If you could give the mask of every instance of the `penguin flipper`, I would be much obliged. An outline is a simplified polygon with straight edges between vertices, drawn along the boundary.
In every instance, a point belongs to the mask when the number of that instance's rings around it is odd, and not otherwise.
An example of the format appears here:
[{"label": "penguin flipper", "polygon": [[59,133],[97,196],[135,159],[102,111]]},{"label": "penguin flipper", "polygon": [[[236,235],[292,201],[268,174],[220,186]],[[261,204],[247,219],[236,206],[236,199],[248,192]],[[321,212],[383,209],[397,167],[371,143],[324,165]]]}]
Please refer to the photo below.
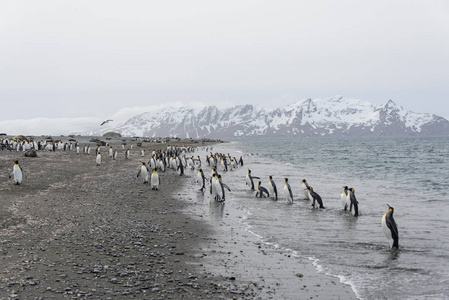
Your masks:
[{"label": "penguin flipper", "polygon": [[227,191],[231,191],[231,190],[226,184],[222,184],[224,188],[225,187],[227,189],[229,190]]},{"label": "penguin flipper", "polygon": [[393,224],[389,224],[391,223],[387,222],[387,226],[389,227],[391,232],[391,236],[393,240],[393,244],[392,246],[393,248],[397,248],[399,247],[398,244],[399,237],[397,227],[395,223]]}]

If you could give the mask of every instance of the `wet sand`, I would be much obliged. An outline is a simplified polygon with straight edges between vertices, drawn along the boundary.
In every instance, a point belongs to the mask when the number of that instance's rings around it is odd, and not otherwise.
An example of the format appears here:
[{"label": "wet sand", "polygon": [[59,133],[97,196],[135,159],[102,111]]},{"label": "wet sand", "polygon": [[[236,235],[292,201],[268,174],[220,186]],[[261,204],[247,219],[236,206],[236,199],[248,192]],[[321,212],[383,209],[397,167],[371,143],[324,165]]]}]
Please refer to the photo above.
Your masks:
[{"label": "wet sand", "polygon": [[[103,161],[100,167],[95,165],[95,155],[77,154],[73,151],[39,152],[37,158],[25,157],[20,152],[0,151],[0,299],[45,299],[49,298],[104,299],[136,298],[141,299],[306,299],[314,298],[333,299],[351,299],[355,297],[350,288],[333,278],[317,273],[310,262],[292,258],[289,254],[259,243],[249,234],[236,225],[233,219],[224,219],[212,224],[198,216],[197,202],[181,201],[187,180],[193,180],[192,173],[182,177],[170,170],[161,174],[161,188],[156,192],[136,178],[141,161],[147,161],[148,157],[140,158],[140,149],[163,148],[167,145],[143,143],[142,147],[133,146],[130,159],[125,159],[123,150],[118,145],[114,146],[120,153],[116,162],[106,156],[106,148],[102,147]],[[15,159],[19,159],[26,174],[22,186],[15,186],[8,176]]]}]

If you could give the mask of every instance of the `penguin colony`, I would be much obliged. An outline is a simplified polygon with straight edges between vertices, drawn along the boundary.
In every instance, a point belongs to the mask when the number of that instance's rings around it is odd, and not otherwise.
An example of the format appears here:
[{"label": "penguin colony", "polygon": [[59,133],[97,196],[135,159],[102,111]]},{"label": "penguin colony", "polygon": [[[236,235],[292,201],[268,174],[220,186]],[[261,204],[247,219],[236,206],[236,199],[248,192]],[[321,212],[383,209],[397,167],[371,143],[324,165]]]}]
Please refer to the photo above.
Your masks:
[{"label": "penguin colony", "polygon": [[[196,180],[202,193],[207,191],[206,184],[209,184],[209,192],[215,201],[223,204],[226,199],[226,192],[232,191],[223,181],[223,176],[218,172],[228,172],[244,165],[243,156],[238,159],[227,154],[218,153],[206,155],[205,161],[210,170],[210,179],[205,174],[201,158],[190,154],[196,151],[196,147],[178,146],[172,146],[168,145],[165,151],[159,150],[150,152],[149,162],[142,162],[138,170],[136,177],[141,179],[144,184],[149,184],[152,190],[158,191],[161,181],[158,171],[163,172],[170,170],[177,172],[180,176],[184,176],[186,169],[197,170]],[[76,155],[80,154],[81,145],[77,142],[69,143],[46,141],[41,141],[11,140],[3,137],[0,141],[1,150],[20,151],[24,152],[29,150],[42,151],[70,151],[75,150]],[[268,177],[267,188],[263,186],[260,177],[254,176],[249,168],[245,180],[251,192],[255,192],[255,197],[264,198],[270,198],[277,201],[279,196],[276,184],[272,176]],[[393,217],[394,208],[388,205],[388,211],[382,216],[381,225],[384,233],[392,248],[399,248],[399,236],[396,222]],[[359,216],[358,202],[355,195],[355,189],[344,185],[340,197],[342,210],[348,211],[355,217]],[[303,194],[302,199],[310,201],[311,208],[325,209],[321,196],[303,178],[302,183]],[[13,178],[16,185],[21,185],[24,173],[17,159],[14,164],[8,178]],[[294,197],[288,178],[284,178],[283,197],[289,204],[293,204]],[[117,160],[117,150],[107,144],[108,157],[113,160]],[[95,150],[95,160],[97,167],[101,166],[102,159],[99,145]],[[91,155],[91,146],[87,144],[82,147],[84,155]],[[125,152],[125,159],[129,159],[132,146],[126,149],[123,143],[122,148]],[[141,159],[147,155],[143,148],[140,152]],[[210,146],[202,148],[207,152],[214,149]],[[258,180],[257,187],[253,181]]]}]

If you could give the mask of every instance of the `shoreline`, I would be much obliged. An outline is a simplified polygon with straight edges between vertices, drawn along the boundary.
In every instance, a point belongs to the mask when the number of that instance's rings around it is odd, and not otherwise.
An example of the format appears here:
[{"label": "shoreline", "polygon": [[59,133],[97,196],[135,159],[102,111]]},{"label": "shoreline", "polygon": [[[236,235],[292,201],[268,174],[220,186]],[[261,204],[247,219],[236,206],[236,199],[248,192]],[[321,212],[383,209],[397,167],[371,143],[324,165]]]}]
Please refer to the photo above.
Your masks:
[{"label": "shoreline", "polygon": [[[0,276],[0,298],[23,299],[46,297],[97,298],[113,298],[130,297],[146,299],[165,297],[172,299],[186,297],[192,299],[217,299],[248,298],[261,299],[278,298],[293,299],[297,297],[354,298],[338,280],[317,272],[310,261],[306,262],[293,257],[284,250],[277,250],[258,241],[239,224],[239,216],[226,216],[212,225],[198,215],[198,211],[207,210],[207,206],[201,207],[178,198],[192,195],[185,187],[193,177],[190,172],[184,179],[169,170],[161,175],[161,189],[156,192],[134,178],[141,160],[136,147],[130,160],[121,157],[116,161],[105,159],[101,167],[95,167],[95,155],[75,155],[74,151],[38,152],[38,158],[29,158],[18,152],[0,153],[0,185],[2,192],[0,218],[0,267],[4,270]],[[26,173],[23,186],[16,186],[7,178],[13,159],[18,158],[22,162]],[[291,266],[291,260],[295,260],[294,273],[277,266]],[[293,286],[294,295],[288,291]],[[145,142],[145,149],[152,147]],[[302,283],[301,287],[295,287],[298,282]],[[161,148],[167,145],[155,144]]]}]

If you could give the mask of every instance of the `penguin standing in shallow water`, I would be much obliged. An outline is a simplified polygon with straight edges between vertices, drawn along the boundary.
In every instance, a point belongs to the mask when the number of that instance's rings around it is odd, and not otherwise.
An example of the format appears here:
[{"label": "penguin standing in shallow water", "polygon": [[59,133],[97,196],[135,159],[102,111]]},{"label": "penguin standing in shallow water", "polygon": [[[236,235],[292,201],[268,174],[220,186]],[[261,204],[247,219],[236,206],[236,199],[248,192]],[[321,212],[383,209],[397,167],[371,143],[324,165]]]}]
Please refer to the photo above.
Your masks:
[{"label": "penguin standing in shallow water", "polygon": [[221,175],[217,175],[216,183],[217,183],[216,189],[217,197],[216,195],[216,200],[220,202],[224,202],[225,200],[225,188],[229,190],[227,191],[231,191],[231,190],[227,185],[222,182],[222,177]]},{"label": "penguin standing in shallow water", "polygon": [[348,186],[344,186],[343,189],[342,193],[341,194],[341,204],[343,208],[344,212],[345,211],[348,209],[347,201],[348,193]]},{"label": "penguin standing in shallow water", "polygon": [[309,199],[309,186],[305,178],[304,180],[303,178],[302,182],[302,186],[304,194],[304,199]]},{"label": "penguin standing in shallow water", "polygon": [[278,199],[277,188],[275,183],[271,176],[269,176],[268,188],[270,193],[272,196],[277,202]]},{"label": "penguin standing in shallow water", "polygon": [[319,208],[324,209],[323,203],[321,197],[315,192],[314,192],[312,187],[310,185],[309,188],[309,197],[312,201],[312,206],[313,208],[317,208],[316,205],[317,207],[316,203],[320,204],[319,205]]},{"label": "penguin standing in shallow water", "polygon": [[358,215],[359,217],[358,208],[358,202],[355,196],[355,192],[354,188],[350,188],[348,191],[350,200],[350,212],[352,212],[353,216],[357,217]]},{"label": "penguin standing in shallow water", "polygon": [[251,171],[249,168],[248,171],[246,178],[246,185],[250,186],[252,192],[253,191],[255,190],[254,186],[254,182],[253,179],[259,179],[261,178],[257,177],[251,175]]},{"label": "penguin standing in shallow water", "polygon": [[398,243],[399,237],[397,225],[393,217],[394,212],[394,208],[390,206],[387,203],[388,209],[388,211],[383,215],[381,225],[382,223],[382,228],[384,233],[392,248],[399,248],[399,244]]},{"label": "penguin standing in shallow water", "polygon": [[293,204],[293,197],[291,188],[288,182],[288,178],[285,178],[284,191],[284,195],[289,204]]},{"label": "penguin standing in shallow water", "polygon": [[205,186],[206,178],[202,169],[199,169],[197,176],[197,183],[201,185],[200,191],[203,193],[206,188]]},{"label": "penguin standing in shallow water", "polygon": [[224,191],[222,191],[219,179],[219,175],[218,174],[214,174],[213,180],[211,184],[213,185],[213,196],[216,201],[220,201],[223,194],[221,193]]},{"label": "penguin standing in shallow water", "polygon": [[218,174],[214,172],[213,174],[212,172],[212,175],[210,179],[210,194],[214,196],[215,200],[217,196],[216,187],[216,178],[218,178]]},{"label": "penguin standing in shallow water", "polygon": [[268,196],[270,195],[268,191],[265,187],[261,186],[261,181],[259,181],[257,188],[256,197],[260,196],[258,197],[263,198],[265,193],[266,197],[270,197]]},{"label": "penguin standing in shallow water", "polygon": [[14,181],[16,185],[20,185],[22,183],[23,171],[20,165],[18,160],[16,160],[12,170],[9,175],[9,178],[14,177]]}]

